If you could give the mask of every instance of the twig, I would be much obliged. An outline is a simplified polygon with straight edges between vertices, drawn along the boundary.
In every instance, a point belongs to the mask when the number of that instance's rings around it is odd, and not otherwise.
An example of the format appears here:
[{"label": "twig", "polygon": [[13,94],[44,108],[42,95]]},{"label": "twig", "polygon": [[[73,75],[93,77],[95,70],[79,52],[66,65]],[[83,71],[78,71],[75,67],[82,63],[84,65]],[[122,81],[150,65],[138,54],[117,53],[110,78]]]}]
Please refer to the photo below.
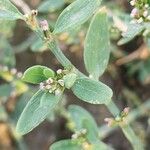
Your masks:
[{"label": "twig", "polygon": [[147,47],[145,46],[147,45],[142,45],[141,47],[132,53],[124,57],[117,60],[116,63],[118,66],[125,64],[137,59],[144,59],[148,58],[150,54],[149,55],[149,51]]},{"label": "twig", "polygon": [[30,7],[22,0],[11,0],[14,4],[20,8],[22,9],[20,10],[22,10],[24,14],[29,14],[31,11]]}]

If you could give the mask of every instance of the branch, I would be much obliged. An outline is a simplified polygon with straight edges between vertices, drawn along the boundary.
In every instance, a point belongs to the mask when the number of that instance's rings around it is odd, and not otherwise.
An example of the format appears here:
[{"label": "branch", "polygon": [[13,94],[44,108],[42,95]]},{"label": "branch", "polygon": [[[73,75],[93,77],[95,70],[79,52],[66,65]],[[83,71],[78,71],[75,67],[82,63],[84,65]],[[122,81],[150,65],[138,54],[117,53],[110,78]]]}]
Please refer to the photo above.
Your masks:
[{"label": "branch", "polygon": [[22,9],[20,10],[22,10],[24,14],[29,14],[31,11],[30,7],[22,0],[11,0],[14,4],[20,8]]}]

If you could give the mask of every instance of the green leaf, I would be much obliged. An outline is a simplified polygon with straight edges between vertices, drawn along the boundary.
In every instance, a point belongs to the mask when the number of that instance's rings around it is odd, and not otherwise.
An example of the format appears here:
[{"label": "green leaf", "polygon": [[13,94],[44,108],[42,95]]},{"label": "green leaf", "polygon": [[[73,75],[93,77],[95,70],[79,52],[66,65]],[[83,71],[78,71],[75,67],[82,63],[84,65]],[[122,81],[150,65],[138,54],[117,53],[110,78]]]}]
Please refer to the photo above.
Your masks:
[{"label": "green leaf", "polygon": [[71,118],[75,124],[75,130],[80,130],[84,128],[83,125],[85,124],[83,124],[85,121],[85,119],[89,121],[92,125],[93,128],[98,130],[97,125],[95,121],[89,112],[82,108],[82,107],[75,105],[70,105],[68,108],[68,110],[71,116]]},{"label": "green leaf", "polygon": [[12,20],[23,19],[24,16],[20,13],[18,9],[8,0],[0,0],[0,19],[7,20]]},{"label": "green leaf", "polygon": [[93,146],[93,150],[100,150],[98,149],[103,150],[109,150],[108,146],[103,142],[99,140],[98,132],[99,134],[98,128],[93,128],[93,126],[90,121],[90,120],[85,119],[83,123],[83,127],[87,130],[86,138],[89,139],[87,140],[91,142]]},{"label": "green leaf", "polygon": [[59,101],[61,97],[60,95],[58,96],[53,95],[55,94],[51,94],[48,92],[42,91],[38,91],[31,99],[26,106],[23,111],[18,121],[16,129],[17,131],[18,132],[23,135],[31,131],[32,130],[42,122],[43,122],[45,118],[46,118],[50,111],[52,111],[55,106],[56,106]]},{"label": "green leaf", "polygon": [[109,59],[110,53],[109,40],[108,21],[107,14],[104,8],[102,10],[97,12],[93,18],[90,25],[86,38],[85,43],[84,56],[84,60],[87,71],[95,78],[98,79],[104,72],[107,66]]},{"label": "green leaf", "polygon": [[104,84],[100,82],[98,82],[94,80],[92,80],[88,78],[80,78],[76,80],[72,88],[73,93],[80,99],[86,102],[93,104],[108,104],[110,101],[113,94],[112,91],[109,87]]},{"label": "green leaf", "polygon": [[10,96],[12,91],[13,91],[14,88],[9,84],[3,84],[1,85],[0,86],[0,97],[6,97],[4,96],[9,97]]},{"label": "green leaf", "polygon": [[44,77],[51,78],[55,77],[55,75],[54,71],[49,68],[45,69],[44,68],[43,74],[46,76]]},{"label": "green leaf", "polygon": [[59,9],[64,6],[65,3],[64,0],[46,0],[44,1],[40,4],[40,5],[38,9],[39,12],[44,12],[42,13],[49,12],[53,12]]},{"label": "green leaf", "polygon": [[57,33],[59,33],[73,29],[74,29],[88,20],[97,9],[99,6],[101,2],[101,0],[77,0],[71,4],[66,8],[64,10],[60,15],[56,23],[54,31],[55,35]]},{"label": "green leaf", "polygon": [[23,77],[22,78],[23,81],[35,84],[38,84],[42,82],[43,81],[47,80],[49,78],[45,76],[44,71],[46,69],[50,69],[44,66],[37,65],[35,66],[31,67],[27,69],[24,73]]},{"label": "green leaf", "polygon": [[122,34],[123,38],[118,42],[118,45],[122,45],[127,43],[133,39],[143,31],[145,27],[143,26],[145,25],[137,24],[131,24],[127,26],[129,27],[128,28],[127,31]]},{"label": "green leaf", "polygon": [[72,73],[68,74],[63,77],[64,83],[66,88],[69,89],[72,87],[75,82],[76,78],[77,80],[77,75],[75,73]]},{"label": "green leaf", "polygon": [[59,141],[51,145],[49,150],[83,150],[81,146],[76,142],[71,140],[61,140],[63,141]]}]

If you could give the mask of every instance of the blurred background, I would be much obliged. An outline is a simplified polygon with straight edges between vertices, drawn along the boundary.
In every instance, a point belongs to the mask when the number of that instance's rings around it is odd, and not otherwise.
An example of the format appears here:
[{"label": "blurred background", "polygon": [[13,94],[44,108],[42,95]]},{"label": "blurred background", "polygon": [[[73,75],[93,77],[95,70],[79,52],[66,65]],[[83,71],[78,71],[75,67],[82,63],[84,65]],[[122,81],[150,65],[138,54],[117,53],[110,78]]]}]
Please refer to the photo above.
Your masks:
[{"label": "blurred background", "polygon": [[[72,133],[66,128],[66,120],[60,115],[56,114],[50,117],[31,132],[22,137],[15,132],[15,126],[19,116],[29,99],[38,88],[38,87],[24,83],[20,79],[23,72],[29,67],[38,64],[48,66],[54,70],[63,69],[52,53],[44,47],[42,42],[27,26],[23,21],[6,21],[0,20],[0,150],[23,150],[21,149],[30,150],[47,150],[52,143],[59,140],[70,138]],[[149,100],[150,94],[150,57],[149,52],[150,48],[141,34],[139,35],[126,44],[120,46],[116,45],[121,38],[122,31],[131,20],[130,14],[132,9],[132,7],[128,1],[124,0],[105,0],[103,3],[113,15],[119,19],[119,26],[114,26],[115,23],[111,15],[109,16],[110,28],[109,26],[111,42],[111,55],[109,64],[106,71],[100,80],[108,85],[112,88],[114,93],[113,100],[122,111],[125,107],[130,107],[132,115],[131,123],[135,131],[141,138],[146,145],[148,150],[150,146],[150,104]],[[86,74],[83,58],[83,44],[90,21],[89,21],[75,30],[67,33],[63,33],[58,36],[61,49],[64,53],[79,70]],[[28,11],[28,6],[32,9],[37,9],[39,14],[37,15],[39,20],[47,19],[51,30],[53,30],[56,21],[59,15],[65,7],[75,0],[24,0],[25,4],[24,7]],[[83,107],[92,114],[99,126],[105,125],[104,118],[112,116],[104,105],[92,105],[78,100],[71,92],[67,92],[65,96],[63,105],[66,107],[71,104],[76,104]],[[118,128],[103,135],[104,142],[114,146],[114,148],[118,150],[130,150],[131,146],[119,128]],[[22,8],[18,7],[19,11],[23,12]],[[12,0],[17,4],[17,0]]]}]

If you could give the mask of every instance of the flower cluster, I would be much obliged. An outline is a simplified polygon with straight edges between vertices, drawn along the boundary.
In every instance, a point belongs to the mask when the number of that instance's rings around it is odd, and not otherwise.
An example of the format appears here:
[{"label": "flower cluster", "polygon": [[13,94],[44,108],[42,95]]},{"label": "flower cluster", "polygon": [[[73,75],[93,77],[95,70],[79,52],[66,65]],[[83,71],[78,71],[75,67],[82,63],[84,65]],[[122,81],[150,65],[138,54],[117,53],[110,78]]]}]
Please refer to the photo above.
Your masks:
[{"label": "flower cluster", "polygon": [[149,22],[150,20],[150,4],[148,2],[136,0],[131,0],[130,2],[131,6],[132,6],[134,7],[131,12],[130,16],[133,18],[132,23],[139,23],[139,24],[143,22]]},{"label": "flower cluster", "polygon": [[130,108],[129,110],[129,107],[128,107],[124,108],[125,109],[121,112],[120,116],[119,114],[116,118],[105,118],[104,120],[107,124],[110,128],[111,127],[117,125],[121,123],[126,123],[125,117],[126,118],[128,116]]},{"label": "flower cluster", "polygon": [[57,74],[55,78],[50,78],[45,81],[40,83],[40,89],[43,90],[48,90],[50,94],[51,93],[55,93],[53,94],[58,95],[63,92],[63,91],[65,87],[64,86],[64,82],[63,78],[64,74],[64,70],[59,69],[58,71],[57,69]]},{"label": "flower cluster", "polygon": [[72,139],[78,139],[79,137],[83,137],[87,132],[87,130],[86,129],[82,129],[78,131],[77,131],[72,135]]}]

